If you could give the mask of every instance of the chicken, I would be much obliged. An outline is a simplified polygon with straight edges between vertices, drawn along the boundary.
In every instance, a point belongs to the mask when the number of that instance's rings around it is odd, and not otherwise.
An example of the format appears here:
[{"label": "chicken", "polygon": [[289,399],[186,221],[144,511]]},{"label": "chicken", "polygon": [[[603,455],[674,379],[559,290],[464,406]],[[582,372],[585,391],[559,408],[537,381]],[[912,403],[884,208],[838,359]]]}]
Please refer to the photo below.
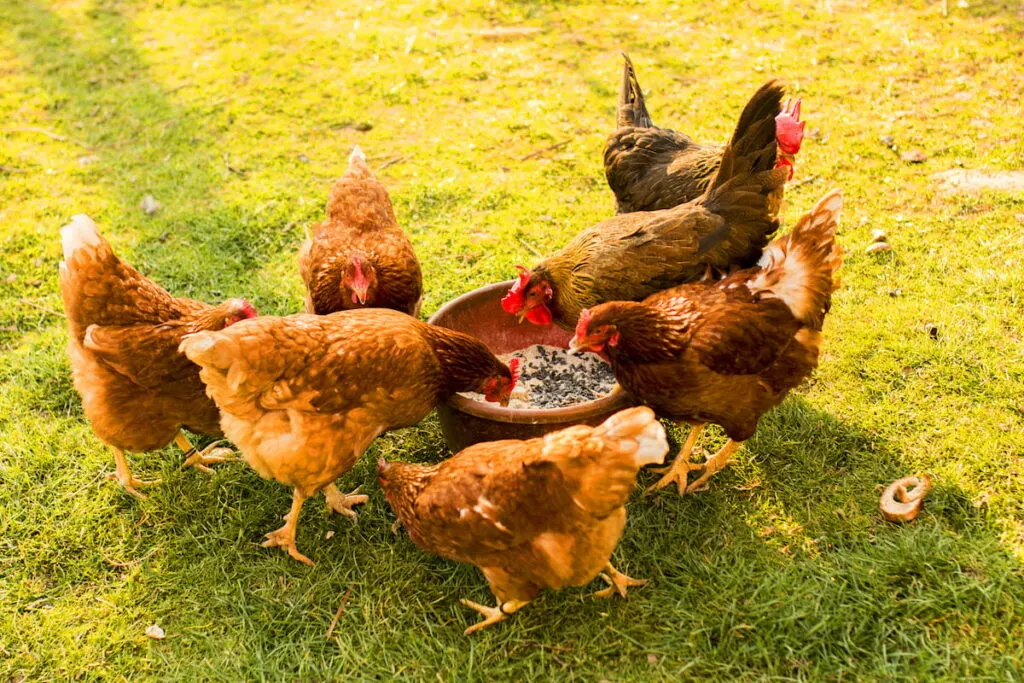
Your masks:
[{"label": "chicken", "polygon": [[343,494],[331,483],[349,469],[384,430],[416,424],[438,403],[459,391],[482,392],[488,400],[507,403],[517,377],[517,363],[507,367],[478,340],[466,334],[426,324],[404,314],[386,309],[362,309],[321,316],[298,314],[285,317],[262,317],[221,331],[189,335],[180,346],[184,354],[201,367],[201,378],[222,413],[222,428],[247,461],[261,475],[293,488],[293,501],[283,527],[267,535],[265,547],[279,546],[297,560],[313,565],[296,547],[296,530],[303,502],[324,488],[329,509],[355,519],[352,506],[367,501],[366,495]]},{"label": "chicken", "polygon": [[422,465],[378,461],[379,481],[394,512],[414,542],[426,551],[480,567],[498,603],[493,609],[464,599],[461,603],[481,613],[486,618],[465,630],[466,635],[502,620],[527,604],[544,588],[556,589],[587,584],[604,569],[610,587],[598,595],[626,594],[627,586],[644,584],[618,572],[609,563],[626,521],[625,505],[641,466],[662,462],[668,449],[665,433],[651,409],[640,407],[619,412],[597,427],[575,426],[526,441],[508,440],[475,444],[440,464]]},{"label": "chicken", "polygon": [[82,398],[83,407],[96,435],[113,450],[117,472],[111,475],[133,496],[146,498],[137,488],[159,482],[137,480],[131,472],[124,452],[140,453],[163,448],[173,441],[188,454],[184,465],[210,471],[206,465],[228,459],[231,451],[214,444],[198,453],[181,430],[221,437],[218,409],[205,394],[198,367],[177,351],[183,336],[205,330],[220,330],[257,313],[247,301],[232,298],[216,306],[174,296],[119,259],[88,216],[78,214],[61,231],[64,261],[60,262],[60,283],[69,330],[68,348],[75,386]]},{"label": "chicken", "polygon": [[622,214],[591,227],[576,236],[568,245],[530,270],[518,265],[519,277],[501,303],[505,311],[540,325],[554,323],[572,330],[582,310],[609,301],[638,301],[658,291],[698,279],[712,272],[753,266],[778,225],[778,194],[788,177],[788,167],[777,168],[776,114],[769,108],[755,121],[737,130],[722,156],[722,163],[706,192],[695,201],[662,211]]},{"label": "chicken", "polygon": [[422,298],[422,278],[420,265],[409,239],[397,223],[386,188],[373,176],[359,147],[355,147],[350,157],[348,169],[331,189],[326,211],[327,219],[314,227],[300,251],[299,263],[301,276],[306,286],[306,312],[324,315],[338,311],[367,307],[392,309],[415,316],[419,314]]},{"label": "chicken", "polygon": [[[604,153],[605,173],[609,186],[615,194],[618,213],[667,209],[695,200],[704,193],[719,167],[724,150],[722,146],[698,143],[685,134],[655,126],[649,114],[631,61],[623,54],[625,61],[617,118],[618,129],[609,136]],[[800,101],[789,103],[780,111],[783,88],[778,82],[770,81],[761,87],[750,100],[741,114],[736,130],[744,131],[767,115],[776,116],[776,136],[779,152],[776,164],[789,166],[791,177],[794,158],[801,146],[804,123],[799,121]],[[777,201],[781,201],[782,188],[778,189]]]},{"label": "chicken", "polygon": [[[835,241],[842,204],[842,195],[837,189],[824,196],[810,212],[802,217],[791,232],[771,242],[757,266],[731,274],[721,281],[693,283],[655,294],[642,302],[610,302],[583,312],[570,345],[575,349],[608,353],[619,384],[637,400],[652,407],[663,417],[693,425],[690,435],[671,468],[652,489],[676,483],[681,493],[696,491],[728,463],[744,441],[754,434],[761,415],[778,404],[816,368],[822,339],[822,326],[837,281],[834,276],[841,263],[841,251]],[[730,441],[701,467],[690,463],[690,454],[705,423],[723,426]],[[703,468],[703,475],[687,486],[688,471]]]}]

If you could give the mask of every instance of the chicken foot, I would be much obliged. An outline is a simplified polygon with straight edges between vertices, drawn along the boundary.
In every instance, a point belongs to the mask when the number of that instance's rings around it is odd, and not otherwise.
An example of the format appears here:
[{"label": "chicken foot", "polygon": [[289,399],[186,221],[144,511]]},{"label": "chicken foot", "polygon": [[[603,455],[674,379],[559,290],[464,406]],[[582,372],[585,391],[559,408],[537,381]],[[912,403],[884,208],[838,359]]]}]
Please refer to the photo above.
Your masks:
[{"label": "chicken foot", "polygon": [[357,513],[350,508],[355,505],[367,503],[369,499],[367,495],[356,495],[361,487],[356,487],[350,494],[342,494],[335,484],[330,484],[323,489],[328,509],[351,518],[353,521],[357,520]]},{"label": "chicken foot", "polygon": [[642,586],[646,584],[647,580],[642,580],[634,579],[615,569],[610,562],[605,565],[606,574],[602,572],[599,576],[610,585],[609,587],[593,593],[591,597],[606,598],[610,598],[617,592],[624,599],[627,594],[627,588],[630,586]]},{"label": "chicken foot", "polygon": [[699,436],[705,427],[704,423],[693,426],[680,452],[670,467],[651,469],[656,473],[666,473],[665,476],[646,490],[648,494],[658,489],[663,488],[673,483],[677,485],[680,495],[688,492],[687,483],[689,471],[699,471],[704,469],[706,465],[691,462],[692,451]]},{"label": "chicken foot", "polygon": [[490,607],[465,599],[460,599],[460,603],[479,612],[485,619],[469,627],[464,631],[464,635],[469,635],[475,632],[504,620],[529,603],[529,601],[516,600],[512,600],[501,602],[495,607]]},{"label": "chicken foot", "polygon": [[117,480],[125,490],[127,492],[141,500],[145,500],[147,496],[136,489],[136,487],[145,487],[160,484],[162,480],[140,480],[135,478],[132,474],[124,454],[120,449],[112,448],[114,454],[116,471],[107,475],[107,479]]},{"label": "chicken foot", "polygon": [[296,488],[293,493],[293,500],[289,513],[284,516],[285,525],[279,529],[265,535],[267,540],[262,543],[262,547],[280,547],[295,559],[311,566],[315,564],[312,560],[298,551],[296,544],[296,535],[299,516],[306,497]]},{"label": "chicken foot", "polygon": [[731,462],[736,451],[742,447],[742,443],[729,439],[727,443],[713,456],[706,461],[703,474],[696,480],[686,488],[686,493],[692,493],[702,488],[711,477],[726,466]]},{"label": "chicken foot", "polygon": [[214,442],[201,451],[197,450],[180,430],[174,441],[184,452],[185,458],[181,470],[193,467],[207,474],[215,473],[208,465],[216,463],[237,460],[237,456],[232,449],[219,447],[222,444],[227,442],[223,440]]}]

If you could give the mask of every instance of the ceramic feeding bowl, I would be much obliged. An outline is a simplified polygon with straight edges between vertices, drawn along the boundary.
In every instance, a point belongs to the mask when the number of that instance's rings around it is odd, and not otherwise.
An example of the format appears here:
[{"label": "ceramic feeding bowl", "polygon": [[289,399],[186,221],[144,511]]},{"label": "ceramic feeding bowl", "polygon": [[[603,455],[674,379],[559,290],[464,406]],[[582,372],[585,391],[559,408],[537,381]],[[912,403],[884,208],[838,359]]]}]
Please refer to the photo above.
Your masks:
[{"label": "ceramic feeding bowl", "polygon": [[[457,394],[437,408],[445,440],[453,453],[477,442],[507,439],[529,439],[566,427],[579,424],[597,425],[614,413],[632,404],[627,395],[617,384],[610,393],[597,399],[557,408],[515,408],[479,401]],[[463,295],[447,303],[430,318],[429,323],[470,334],[480,339],[497,355],[502,356],[537,344],[567,349],[572,333],[555,325],[539,326],[528,322],[518,323],[516,317],[505,312],[499,302],[514,282],[509,281],[483,287]]]}]

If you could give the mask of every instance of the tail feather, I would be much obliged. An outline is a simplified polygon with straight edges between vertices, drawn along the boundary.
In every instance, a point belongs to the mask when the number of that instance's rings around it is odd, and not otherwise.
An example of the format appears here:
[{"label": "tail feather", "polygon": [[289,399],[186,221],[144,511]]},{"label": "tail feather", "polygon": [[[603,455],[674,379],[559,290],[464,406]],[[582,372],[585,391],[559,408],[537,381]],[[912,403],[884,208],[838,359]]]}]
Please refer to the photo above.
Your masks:
[{"label": "tail feather", "polygon": [[357,144],[353,149],[350,155],[348,167],[344,175],[348,177],[365,178],[369,178],[373,176],[368,166],[365,154]]},{"label": "tail feather", "polygon": [[99,232],[96,223],[88,216],[84,214],[73,215],[71,222],[60,229],[64,262],[70,261],[71,257],[77,250],[90,247],[94,248],[106,243]]},{"label": "tail feather", "polygon": [[623,53],[624,62],[617,117],[617,124],[619,128],[626,127],[650,128],[655,126],[646,108],[644,97],[632,63],[627,54]]},{"label": "tail feather", "polygon": [[738,144],[744,133],[756,123],[769,118],[773,119],[780,113],[785,89],[783,84],[775,79],[762,85],[747,103],[742,111],[733,135],[733,144]]},{"label": "tail feather", "polygon": [[811,211],[801,217],[791,232],[774,240],[765,251],[759,264],[763,270],[749,284],[753,291],[768,290],[785,302],[797,319],[814,330],[819,330],[829,306],[831,294],[839,284],[835,276],[842,263],[842,252],[835,240],[842,210],[842,192],[836,188],[820,199]]},{"label": "tail feather", "polygon": [[776,121],[784,89],[778,81],[770,81],[761,87],[745,107],[731,140],[724,150],[720,167],[704,196],[699,200],[706,209],[723,219],[720,227],[702,238],[700,244],[701,252],[706,252],[718,246],[734,235],[742,236],[741,243],[747,245],[742,258],[736,258],[735,262],[742,267],[752,264],[769,238],[778,229],[777,202],[770,198],[784,186],[789,174],[789,166],[776,168],[778,157],[776,134]]},{"label": "tail feather", "polygon": [[599,518],[607,516],[624,504],[635,485],[637,471],[643,465],[663,462],[668,446],[664,430],[651,409],[644,407],[637,407],[618,412],[596,428],[580,426],[545,436],[544,457],[555,462],[573,491],[573,498],[579,506]]}]

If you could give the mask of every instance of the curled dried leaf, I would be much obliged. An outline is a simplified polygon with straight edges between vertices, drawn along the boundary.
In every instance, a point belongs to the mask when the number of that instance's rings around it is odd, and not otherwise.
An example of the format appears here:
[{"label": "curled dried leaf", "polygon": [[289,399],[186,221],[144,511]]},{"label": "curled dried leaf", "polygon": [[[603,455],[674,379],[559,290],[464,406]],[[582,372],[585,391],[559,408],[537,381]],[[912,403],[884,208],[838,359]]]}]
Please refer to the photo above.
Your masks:
[{"label": "curled dried leaf", "polygon": [[868,253],[874,253],[890,251],[892,248],[890,244],[886,242],[883,241],[879,242],[875,242],[871,244],[864,250]]}]

